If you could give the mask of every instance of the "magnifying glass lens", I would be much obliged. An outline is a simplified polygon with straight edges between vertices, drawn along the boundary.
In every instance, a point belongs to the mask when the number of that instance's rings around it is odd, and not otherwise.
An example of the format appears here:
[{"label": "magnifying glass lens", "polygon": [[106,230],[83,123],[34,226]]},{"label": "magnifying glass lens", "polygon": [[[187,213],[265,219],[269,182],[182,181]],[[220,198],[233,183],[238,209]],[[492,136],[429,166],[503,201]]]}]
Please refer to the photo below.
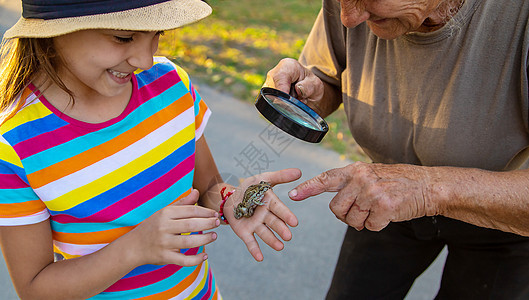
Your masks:
[{"label": "magnifying glass lens", "polygon": [[265,95],[265,99],[277,110],[286,116],[293,121],[301,125],[317,130],[321,130],[322,126],[307,113],[303,110],[292,103],[284,100],[276,95]]},{"label": "magnifying glass lens", "polygon": [[322,118],[307,105],[288,94],[276,89],[265,87],[261,90],[256,100],[255,105],[262,115],[277,127],[289,134],[299,139],[309,142],[316,143],[320,141],[328,131],[328,126],[324,119]]}]

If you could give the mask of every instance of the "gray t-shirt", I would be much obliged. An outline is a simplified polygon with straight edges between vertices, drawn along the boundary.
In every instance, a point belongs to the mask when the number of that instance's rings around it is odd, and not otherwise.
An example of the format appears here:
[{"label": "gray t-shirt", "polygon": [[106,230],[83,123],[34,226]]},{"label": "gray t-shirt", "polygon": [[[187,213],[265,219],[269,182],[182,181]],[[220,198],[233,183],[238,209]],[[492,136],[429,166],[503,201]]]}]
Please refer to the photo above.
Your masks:
[{"label": "gray t-shirt", "polygon": [[374,162],[407,163],[431,166],[445,165],[500,170],[526,167],[529,150],[529,129],[528,60],[529,46],[529,0],[467,0],[456,16],[444,27],[432,33],[410,33],[393,40],[378,39],[364,23],[350,30],[341,25],[339,1],[324,0],[324,6],[317,19],[299,60],[325,81],[342,89],[344,106],[354,138]]}]

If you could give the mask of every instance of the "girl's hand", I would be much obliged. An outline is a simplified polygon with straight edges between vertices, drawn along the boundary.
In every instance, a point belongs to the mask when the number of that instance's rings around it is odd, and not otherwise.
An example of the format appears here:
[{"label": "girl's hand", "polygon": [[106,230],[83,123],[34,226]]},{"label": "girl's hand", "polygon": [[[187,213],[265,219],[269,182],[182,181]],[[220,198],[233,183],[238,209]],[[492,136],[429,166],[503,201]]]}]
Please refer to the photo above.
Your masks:
[{"label": "girl's hand", "polygon": [[282,203],[271,189],[266,192],[263,200],[265,204],[257,207],[253,216],[248,218],[244,217],[236,219],[234,215],[234,207],[242,201],[244,193],[249,186],[264,181],[271,183],[271,186],[296,180],[301,177],[301,171],[298,169],[285,169],[280,171],[264,173],[245,179],[235,191],[228,199],[224,207],[224,214],[234,232],[243,240],[254,259],[258,261],[263,261],[263,255],[257,241],[253,235],[256,234],[268,245],[275,250],[279,251],[283,249],[284,245],[276,236],[274,232],[278,234],[284,241],[288,241],[293,237],[288,226],[297,227],[298,221],[296,217],[283,202]]},{"label": "girl's hand", "polygon": [[190,266],[197,265],[204,261],[207,257],[207,253],[199,253],[192,255],[187,255],[180,253],[180,249],[194,248],[208,244],[216,240],[217,235],[213,232],[189,235],[181,235],[184,233],[196,232],[208,230],[218,227],[220,223],[217,212],[213,210],[199,206],[193,204],[197,202],[199,194],[197,190],[193,190],[188,196],[182,199],[175,204],[165,207],[141,223],[133,230],[121,238],[128,239],[131,244],[130,253],[135,260],[137,265],[150,264],[174,264],[184,266]]}]

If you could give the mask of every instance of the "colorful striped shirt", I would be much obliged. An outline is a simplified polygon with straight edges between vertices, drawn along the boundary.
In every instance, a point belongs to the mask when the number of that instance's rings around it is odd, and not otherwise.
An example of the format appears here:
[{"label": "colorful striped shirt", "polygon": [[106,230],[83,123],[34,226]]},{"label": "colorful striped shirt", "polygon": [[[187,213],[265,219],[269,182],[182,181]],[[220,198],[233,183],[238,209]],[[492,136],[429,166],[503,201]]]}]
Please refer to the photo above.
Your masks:
[{"label": "colorful striped shirt", "polygon": [[[50,218],[55,250],[67,259],[93,253],[131,230],[158,210],[188,195],[192,188],[195,160],[195,142],[203,133],[210,111],[183,70],[165,58],[156,57],[154,67],[145,71],[138,71],[132,76],[133,90],[129,103],[121,115],[109,121],[97,124],[81,122],[65,115],[53,107],[32,84],[23,92],[18,101],[24,101],[22,109],[0,126],[0,226],[12,226],[38,223]],[[216,299],[220,297],[207,261],[198,266],[186,267],[175,265],[146,265],[138,267],[93,299]],[[204,251],[203,247],[180,250],[188,255]]]}]

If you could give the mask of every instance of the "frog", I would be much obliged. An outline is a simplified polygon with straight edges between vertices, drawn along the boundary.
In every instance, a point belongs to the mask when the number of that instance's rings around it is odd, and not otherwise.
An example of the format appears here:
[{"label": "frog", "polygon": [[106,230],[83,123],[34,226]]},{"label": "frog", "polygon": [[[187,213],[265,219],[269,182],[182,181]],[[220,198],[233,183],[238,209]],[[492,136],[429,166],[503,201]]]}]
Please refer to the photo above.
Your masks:
[{"label": "frog", "polygon": [[242,218],[243,216],[248,218],[252,216],[256,207],[266,204],[266,202],[262,201],[266,192],[271,188],[271,184],[262,180],[259,184],[251,185],[247,188],[244,194],[242,202],[237,205],[234,209],[234,214],[236,219]]}]

